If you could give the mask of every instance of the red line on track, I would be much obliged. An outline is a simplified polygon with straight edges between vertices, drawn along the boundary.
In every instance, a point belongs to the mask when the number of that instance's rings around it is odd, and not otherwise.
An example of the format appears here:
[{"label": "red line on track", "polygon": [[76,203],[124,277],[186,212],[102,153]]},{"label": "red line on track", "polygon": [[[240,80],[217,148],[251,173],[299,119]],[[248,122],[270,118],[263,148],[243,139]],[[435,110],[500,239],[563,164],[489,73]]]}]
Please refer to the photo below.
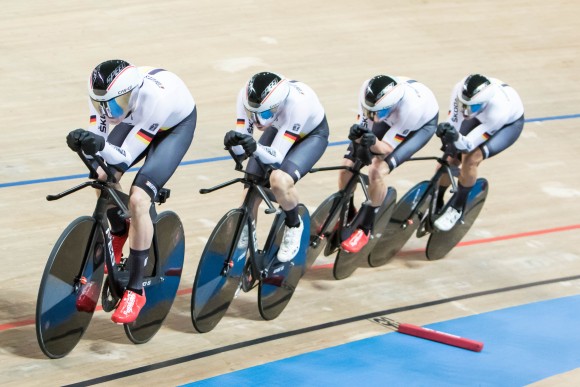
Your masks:
[{"label": "red line on track", "polygon": [[[543,235],[553,233],[562,232],[580,229],[580,224],[572,225],[534,231],[519,233],[495,237],[479,239],[461,242],[455,247],[459,247],[496,242],[533,236]],[[25,319],[23,320],[2,324],[0,324],[0,332],[12,329],[35,324],[35,319]],[[397,255],[407,255],[425,251],[424,247],[419,249],[407,250],[399,252]],[[191,288],[187,289],[181,289],[176,292],[178,296],[191,294],[192,290]],[[314,266],[311,269],[327,269],[333,267],[333,263]],[[96,311],[102,310],[102,306],[97,306]]]}]

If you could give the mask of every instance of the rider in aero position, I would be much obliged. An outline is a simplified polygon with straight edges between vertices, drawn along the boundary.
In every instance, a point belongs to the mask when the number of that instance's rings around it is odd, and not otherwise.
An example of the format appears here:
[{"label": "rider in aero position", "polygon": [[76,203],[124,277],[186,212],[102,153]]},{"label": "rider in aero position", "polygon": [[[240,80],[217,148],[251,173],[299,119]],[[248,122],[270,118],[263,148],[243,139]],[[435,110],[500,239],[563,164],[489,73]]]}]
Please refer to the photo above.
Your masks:
[{"label": "rider in aero position", "polygon": [[[363,203],[360,210],[361,223],[351,236],[341,243],[342,250],[353,253],[359,252],[368,242],[374,224],[375,216],[387,193],[386,176],[428,143],[436,130],[439,109],[436,99],[431,90],[421,83],[407,78],[378,75],[363,83],[359,95],[359,108],[358,123],[350,128],[349,139],[369,148],[370,152],[379,157],[373,157],[369,169],[369,190],[370,202]],[[339,189],[344,189],[352,174],[347,170],[341,170],[339,177]],[[343,164],[347,166],[353,166],[354,150],[350,145]],[[351,196],[348,217],[350,222],[355,215],[354,202]]]},{"label": "rider in aero position", "polygon": [[[237,129],[225,133],[224,146],[232,148],[236,155],[252,156],[246,168],[247,172],[260,175],[260,167],[254,158],[263,163],[274,167],[269,179],[270,186],[277,201],[286,214],[284,236],[277,257],[279,261],[284,262],[292,260],[299,250],[302,231],[304,226],[298,212],[299,197],[295,186],[296,182],[306,175],[323,154],[328,144],[329,130],[324,109],[314,91],[304,83],[287,79],[281,75],[269,72],[254,74],[241,90],[237,99]],[[255,128],[263,132],[258,143],[252,137]]]},{"label": "rider in aero position", "polygon": [[[130,252],[127,263],[130,274],[128,285],[120,302],[112,317],[112,321],[119,324],[132,322],[136,319],[146,300],[142,282],[153,235],[153,226],[149,211],[152,202],[175,171],[192,142],[196,124],[196,104],[185,83],[176,75],[166,70],[148,67],[136,67],[123,60],[108,60],[98,65],[91,74],[88,82],[90,121],[88,130],[75,129],[67,137],[67,144],[74,151],[82,150],[87,155],[97,154],[114,170],[117,180],[132,166],[145,158],[144,163],[135,177],[130,190],[129,208],[131,213],[131,223],[127,222],[118,215],[118,208],[110,208],[107,213],[111,228],[115,261],[120,262],[124,243],[129,236]],[[94,310],[94,305],[82,305],[92,299],[82,294],[91,291],[88,286],[77,299],[77,307],[82,310]],[[99,179],[106,179],[104,171],[98,169]]]},{"label": "rider in aero position", "polygon": [[[524,124],[524,108],[518,93],[511,87],[497,79],[489,78],[479,74],[472,74],[458,82],[452,91],[448,120],[439,124],[437,130],[437,135],[451,148],[452,154],[459,154],[449,161],[452,165],[461,166],[459,178],[458,191],[451,199],[449,205],[444,212],[434,223],[435,227],[442,231],[450,230],[462,216],[463,211],[470,189],[476,183],[478,166],[483,160],[491,157],[501,152],[513,144],[521,134]],[[442,207],[444,194],[450,183],[447,176],[441,183],[440,191],[438,195],[438,206]]]}]

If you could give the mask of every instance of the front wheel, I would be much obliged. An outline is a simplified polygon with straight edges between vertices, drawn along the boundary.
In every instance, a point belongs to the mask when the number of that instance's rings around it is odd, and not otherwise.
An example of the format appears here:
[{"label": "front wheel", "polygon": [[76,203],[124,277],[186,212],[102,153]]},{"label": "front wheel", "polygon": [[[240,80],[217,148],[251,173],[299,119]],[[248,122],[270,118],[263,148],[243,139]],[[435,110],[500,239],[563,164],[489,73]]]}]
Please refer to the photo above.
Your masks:
[{"label": "front wheel", "polygon": [[340,193],[334,193],[323,201],[317,209],[313,213],[310,219],[310,243],[307,251],[306,264],[306,270],[310,269],[310,268],[323,249],[324,249],[328,242],[328,238],[332,236],[338,220],[339,211],[335,209],[340,203],[342,196]]},{"label": "front wheel", "polygon": [[488,193],[488,184],[487,180],[483,178],[479,178],[469,192],[462,223],[458,222],[453,228],[446,232],[436,231],[430,235],[426,251],[426,255],[429,260],[437,260],[446,256],[461,240],[469,230],[477,218],[483,207]]},{"label": "front wheel", "polygon": [[61,358],[67,355],[78,343],[88,327],[97,304],[103,279],[104,267],[104,236],[102,231],[95,222],[94,218],[86,216],[74,220],[64,231],[56,242],[48,259],[39,288],[36,311],[36,332],[39,345],[44,354],[50,358]]},{"label": "front wheel", "polygon": [[395,206],[393,214],[383,234],[375,247],[368,257],[368,262],[371,267],[376,267],[384,265],[390,261],[402,248],[419,226],[422,215],[429,205],[430,196],[424,197],[429,187],[429,181],[423,181],[411,188],[400,200]]},{"label": "front wheel", "polygon": [[363,262],[368,261],[369,254],[373,251],[377,242],[381,237],[393,213],[396,200],[396,192],[394,188],[389,187],[382,205],[377,213],[373,229],[373,234],[366,245],[357,253],[350,253],[340,249],[337,255],[333,269],[334,278],[338,280],[344,279],[350,276]]},{"label": "front wheel", "polygon": [[246,260],[248,245],[248,224],[244,225],[245,238],[242,234],[242,220],[244,216],[244,209],[232,209],[218,223],[214,229],[208,241],[200,258],[193,286],[191,304],[191,314],[192,322],[196,330],[201,333],[209,332],[217,325],[228,309],[238,289]]}]

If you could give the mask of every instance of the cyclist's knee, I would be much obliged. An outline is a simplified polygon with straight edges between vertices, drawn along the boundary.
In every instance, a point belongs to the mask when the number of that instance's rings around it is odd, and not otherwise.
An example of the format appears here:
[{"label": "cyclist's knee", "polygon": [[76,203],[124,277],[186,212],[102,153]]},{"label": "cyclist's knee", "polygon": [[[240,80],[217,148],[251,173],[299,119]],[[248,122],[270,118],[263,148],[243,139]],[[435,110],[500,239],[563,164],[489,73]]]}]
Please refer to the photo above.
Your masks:
[{"label": "cyclist's knee", "polygon": [[369,167],[369,171],[368,175],[370,182],[384,179],[389,173],[390,169],[386,162],[379,158],[374,158],[371,164]]},{"label": "cyclist's knee", "polygon": [[462,158],[462,168],[477,168],[479,165],[483,160],[483,154],[479,148],[468,154],[464,154]]},{"label": "cyclist's knee", "polygon": [[270,176],[270,185],[273,190],[287,190],[294,186],[294,181],[290,175],[283,171],[279,170],[273,170]]},{"label": "cyclist's knee", "polygon": [[148,212],[151,205],[151,198],[148,193],[139,187],[133,185],[131,192],[129,201],[129,205],[131,212],[135,213]]}]

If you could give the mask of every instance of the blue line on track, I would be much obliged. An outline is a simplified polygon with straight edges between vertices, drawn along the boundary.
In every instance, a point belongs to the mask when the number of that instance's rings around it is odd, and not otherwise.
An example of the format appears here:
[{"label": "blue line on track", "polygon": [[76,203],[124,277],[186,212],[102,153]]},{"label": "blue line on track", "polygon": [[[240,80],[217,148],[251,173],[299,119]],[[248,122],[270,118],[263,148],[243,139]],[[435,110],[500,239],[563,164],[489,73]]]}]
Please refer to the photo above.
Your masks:
[{"label": "blue line on track", "polygon": [[[88,174],[76,174],[78,175],[59,176],[51,178],[28,180],[18,181],[14,182],[0,183],[0,188],[5,188],[18,186],[39,184],[59,181],[70,180],[80,178],[87,178]],[[537,122],[559,120],[580,118],[580,114],[572,114],[570,115],[564,115],[556,116],[527,119],[524,121],[528,123],[533,122]],[[193,160],[181,162],[180,166],[209,163],[220,161],[228,160],[230,156],[222,156],[220,157],[216,157]],[[337,141],[329,144],[329,146],[337,146],[349,144],[349,141]],[[128,172],[134,172],[138,170],[138,168],[130,168]]]}]

